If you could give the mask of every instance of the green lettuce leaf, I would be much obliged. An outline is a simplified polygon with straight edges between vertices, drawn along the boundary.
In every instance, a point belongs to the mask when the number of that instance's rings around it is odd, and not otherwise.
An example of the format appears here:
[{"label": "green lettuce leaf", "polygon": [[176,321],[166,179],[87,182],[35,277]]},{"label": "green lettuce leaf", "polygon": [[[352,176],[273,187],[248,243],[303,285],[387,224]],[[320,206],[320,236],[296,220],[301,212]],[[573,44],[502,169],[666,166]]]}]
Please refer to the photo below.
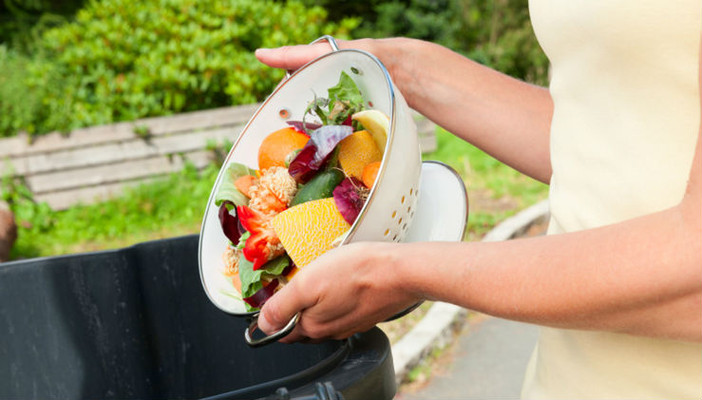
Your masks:
[{"label": "green lettuce leaf", "polygon": [[363,104],[363,98],[361,93],[354,81],[346,72],[342,71],[338,83],[334,86],[328,89],[328,93],[330,104],[329,106],[331,111],[334,102],[338,101],[352,105],[356,105]]},{"label": "green lettuce leaf", "polygon": [[342,125],[354,113],[364,109],[364,99],[359,89],[354,81],[347,73],[342,71],[339,80],[336,85],[328,89],[328,98],[319,98],[315,96],[314,100],[307,106],[303,118],[304,123],[308,114],[317,116],[323,125]]},{"label": "green lettuce leaf", "polygon": [[247,239],[251,236],[251,233],[247,231],[240,236],[238,244],[237,243],[236,248],[239,250],[243,250],[244,246],[245,248],[245,243]]},{"label": "green lettuce leaf", "polygon": [[362,94],[353,80],[346,72],[342,71],[340,77],[339,82],[334,86],[328,89],[329,102],[328,106],[329,110],[328,119],[334,124],[338,125],[344,123],[351,114],[360,111],[364,108],[364,100]]},{"label": "green lettuce leaf", "polygon": [[[242,298],[250,297],[263,288],[262,280],[265,278],[270,278],[281,275],[285,269],[289,266],[291,261],[289,257],[285,254],[267,262],[259,270],[253,271],[253,263],[247,260],[242,253],[239,259],[239,275],[241,283],[242,293]],[[246,304],[247,310],[252,311],[255,309]]]}]

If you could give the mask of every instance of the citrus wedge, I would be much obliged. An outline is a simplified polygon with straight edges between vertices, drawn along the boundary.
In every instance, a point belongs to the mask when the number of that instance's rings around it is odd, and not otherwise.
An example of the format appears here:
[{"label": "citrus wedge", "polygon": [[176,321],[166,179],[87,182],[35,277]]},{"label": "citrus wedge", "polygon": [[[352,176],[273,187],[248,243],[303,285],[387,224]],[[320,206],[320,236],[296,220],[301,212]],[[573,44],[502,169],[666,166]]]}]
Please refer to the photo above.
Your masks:
[{"label": "citrus wedge", "polygon": [[341,167],[347,175],[361,180],[363,175],[363,171],[366,165],[370,163],[382,160],[382,153],[372,136],[368,131],[363,130],[356,132],[342,140],[339,144],[339,153],[338,157]]},{"label": "citrus wedge", "polygon": [[275,216],[272,220],[273,228],[288,254],[298,267],[303,267],[333,247],[334,240],[348,230],[350,226],[337,209],[334,199],[330,198],[310,201],[291,207]]},{"label": "citrus wedge", "polygon": [[390,120],[388,116],[382,112],[374,109],[368,109],[356,113],[352,115],[352,119],[361,123],[364,129],[370,132],[378,147],[381,153],[384,153],[387,140],[387,134],[390,129]]},{"label": "citrus wedge", "polygon": [[287,156],[294,151],[303,148],[309,139],[309,137],[291,127],[287,127],[271,133],[264,139],[259,148],[258,158],[259,170],[263,170],[275,166],[286,167],[285,162]]}]

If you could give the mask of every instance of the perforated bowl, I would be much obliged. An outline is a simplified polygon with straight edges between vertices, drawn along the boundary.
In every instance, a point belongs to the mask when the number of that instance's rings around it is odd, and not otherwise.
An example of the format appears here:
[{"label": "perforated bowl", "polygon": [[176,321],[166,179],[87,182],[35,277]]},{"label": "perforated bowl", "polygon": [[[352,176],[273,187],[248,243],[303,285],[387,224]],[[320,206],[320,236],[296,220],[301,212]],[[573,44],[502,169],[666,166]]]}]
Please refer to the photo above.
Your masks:
[{"label": "perforated bowl", "polygon": [[[253,321],[251,329],[255,329],[257,313],[247,312],[243,301],[226,294],[231,291],[231,286],[222,274],[224,267],[221,256],[228,242],[221,230],[218,218],[218,208],[213,205],[214,196],[223,180],[224,172],[229,163],[236,161],[256,169],[258,150],[264,138],[273,131],[287,126],[286,120],[302,120],[307,105],[317,96],[325,96],[328,89],[336,84],[342,71],[351,76],[363,95],[366,108],[379,110],[390,117],[390,128],[382,161],[375,184],[355,223],[351,226],[340,245],[358,241],[402,241],[411,225],[417,203],[422,165],[416,126],[405,100],[396,88],[383,64],[372,54],[359,50],[339,50],[331,37],[324,37],[332,47],[333,51],[313,60],[284,79],[259,108],[241,132],[224,163],[210,196],[201,229],[199,256],[202,283],[208,296],[217,307],[230,314],[252,317]],[[295,319],[277,337],[265,338],[263,342],[270,342],[288,333],[296,323]],[[251,338],[248,330],[245,337],[253,345],[261,344]]]}]

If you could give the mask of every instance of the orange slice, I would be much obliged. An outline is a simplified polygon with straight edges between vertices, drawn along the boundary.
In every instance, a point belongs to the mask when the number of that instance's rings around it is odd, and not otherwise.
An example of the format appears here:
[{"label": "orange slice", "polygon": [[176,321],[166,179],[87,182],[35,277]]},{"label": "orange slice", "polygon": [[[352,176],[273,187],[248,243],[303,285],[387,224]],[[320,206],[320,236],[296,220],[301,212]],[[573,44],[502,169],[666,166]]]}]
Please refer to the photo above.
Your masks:
[{"label": "orange slice", "polygon": [[310,201],[291,207],[275,216],[272,220],[272,226],[288,254],[298,267],[303,267],[327,251],[334,247],[333,243],[335,239],[346,232],[350,227],[338,210],[332,197],[318,200]]},{"label": "orange slice", "polygon": [[264,139],[259,148],[258,159],[258,166],[261,171],[274,166],[285,167],[285,159],[293,151],[303,148],[309,139],[309,137],[291,127],[287,127],[273,132]]},{"label": "orange slice", "polygon": [[378,174],[381,163],[380,161],[376,161],[366,165],[363,170],[362,177],[362,181],[365,186],[370,189],[375,182]]},{"label": "orange slice", "polygon": [[339,144],[339,162],[346,175],[362,180],[363,170],[366,165],[373,162],[381,161],[382,157],[382,153],[378,147],[373,137],[368,131],[363,130],[356,132],[344,139]]}]

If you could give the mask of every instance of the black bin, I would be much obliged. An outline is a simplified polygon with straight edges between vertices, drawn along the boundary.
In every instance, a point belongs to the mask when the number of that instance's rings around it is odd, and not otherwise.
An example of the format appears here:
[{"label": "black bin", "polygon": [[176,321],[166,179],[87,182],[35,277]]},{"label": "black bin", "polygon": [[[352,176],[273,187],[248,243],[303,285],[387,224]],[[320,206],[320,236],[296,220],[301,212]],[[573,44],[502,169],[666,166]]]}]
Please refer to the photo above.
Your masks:
[{"label": "black bin", "polygon": [[201,286],[197,261],[198,235],[142,243],[119,250],[0,263],[0,399],[190,399],[323,398],[319,387],[332,388],[346,399],[392,399],[396,389],[389,341],[378,328],[343,341],[331,341],[320,344],[274,344],[254,349],[245,344],[242,334],[248,322],[217,310],[208,300]]}]

